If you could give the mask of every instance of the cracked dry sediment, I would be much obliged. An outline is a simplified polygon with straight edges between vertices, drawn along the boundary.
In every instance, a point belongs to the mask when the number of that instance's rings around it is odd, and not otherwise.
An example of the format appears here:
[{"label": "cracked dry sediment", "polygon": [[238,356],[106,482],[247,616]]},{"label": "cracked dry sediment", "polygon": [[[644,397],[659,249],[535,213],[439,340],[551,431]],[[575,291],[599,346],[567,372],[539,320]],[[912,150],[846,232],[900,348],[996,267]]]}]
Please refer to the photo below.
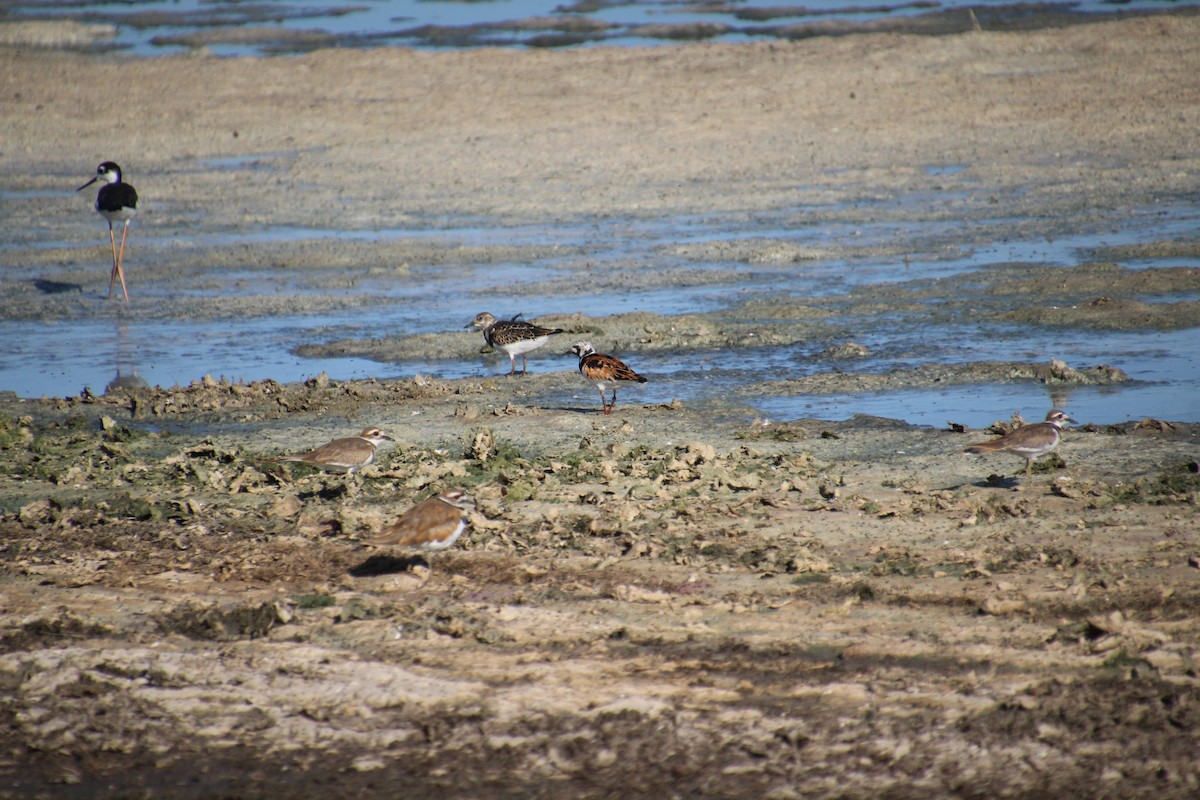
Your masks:
[{"label": "cracked dry sediment", "polygon": [[[522,378],[235,384],[209,380],[182,388],[31,401],[0,398],[0,714],[3,718],[0,796],[427,796],[894,797],[1064,795],[1194,797],[1198,791],[1197,426],[1158,421],[1073,428],[1026,485],[1020,457],[960,453],[977,436],[865,417],[750,425],[733,395],[702,404],[640,405],[632,392],[610,417],[600,417],[592,389],[568,368]],[[1025,34],[944,38],[850,37],[794,45],[529,53],[322,52],[295,59],[110,59],[5,50],[3,140],[20,156],[0,168],[31,201],[8,205],[13,259],[93,290],[104,278],[77,256],[96,238],[78,225],[79,206],[39,197],[108,153],[111,86],[121,86],[154,224],[165,238],[145,241],[140,268],[167,287],[161,303],[137,307],[148,319],[328,308],[370,302],[345,290],[349,263],[416,286],[421,265],[505,264],[543,251],[488,244],[459,253],[429,241],[222,243],[219,237],[255,224],[304,225],[337,207],[365,230],[421,218],[493,213],[528,225],[557,214],[746,214],[793,205],[800,184],[829,204],[798,223],[854,220],[860,193],[996,187],[948,207],[947,217],[1019,219],[1020,235],[1039,234],[1057,220],[1194,192],[1194,99],[1197,21],[1174,17]],[[980,300],[989,314],[1110,301],[1195,291],[1194,269],[1115,270],[1109,262],[1188,255],[1184,241],[1104,253],[1072,269],[1017,264],[955,280],[860,287],[837,297],[785,298],[697,316],[565,314],[560,321],[631,349],[737,348],[752,338],[797,336],[844,345],[843,314],[865,321],[919,308],[936,320],[968,320]],[[357,542],[436,488],[462,484],[477,500],[462,545],[424,560],[360,549]],[[372,424],[397,437],[360,476],[350,479],[272,460]],[[1081,381],[1093,365],[1003,363],[910,369],[877,379],[922,386],[954,377]],[[1,311],[8,320],[123,314],[77,293],[40,291],[4,273]],[[480,336],[462,331],[434,341],[390,338],[332,344],[380,358],[479,358]],[[799,270],[815,254],[767,241],[684,246],[672,256]],[[322,291],[212,297],[228,271],[248,276],[273,258]],[[203,167],[204,158],[273,153],[270,180]],[[626,263],[589,279],[644,289],[668,278]],[[784,391],[843,390],[872,377],[826,370]],[[924,174],[929,162],[970,164],[959,178]],[[208,209],[199,199],[221,189],[229,204]]]},{"label": "cracked dry sediment", "polygon": [[[211,380],[178,390],[3,404],[4,645],[0,663],[11,746],[26,750],[16,789],[120,781],[149,792],[204,796],[188,764],[202,753],[211,785],[301,793],[310,780],[355,797],[400,784],[432,796],[605,794],[629,785],[663,796],[776,792],[798,786],[833,795],[848,783],[865,796],[902,784],[940,793],[955,785],[1056,793],[1105,771],[1185,797],[1196,779],[1191,738],[1200,697],[1194,674],[1197,426],[1151,422],[1069,431],[1062,447],[1024,486],[1020,459],[962,455],[968,436],[866,417],[763,426],[715,422],[713,411],[627,404],[606,418],[589,408],[544,408],[521,403],[522,387],[553,375],[522,379],[233,385]],[[463,546],[422,561],[358,548],[356,543],[434,487],[464,485],[477,500]],[[356,480],[271,460],[370,421],[398,439]]]}]

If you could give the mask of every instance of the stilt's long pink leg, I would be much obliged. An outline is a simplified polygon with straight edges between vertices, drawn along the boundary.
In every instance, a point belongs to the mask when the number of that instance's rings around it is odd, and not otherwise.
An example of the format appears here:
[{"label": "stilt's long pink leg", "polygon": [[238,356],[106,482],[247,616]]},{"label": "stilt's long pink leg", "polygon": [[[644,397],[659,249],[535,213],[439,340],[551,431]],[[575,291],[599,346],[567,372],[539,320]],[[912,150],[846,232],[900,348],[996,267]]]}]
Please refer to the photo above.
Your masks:
[{"label": "stilt's long pink leg", "polygon": [[[129,220],[126,220],[124,224],[121,246],[120,251],[115,263],[115,273],[120,279],[126,302],[129,300],[123,268],[123,256],[128,229]],[[110,277],[110,293],[111,295],[112,281]]]}]

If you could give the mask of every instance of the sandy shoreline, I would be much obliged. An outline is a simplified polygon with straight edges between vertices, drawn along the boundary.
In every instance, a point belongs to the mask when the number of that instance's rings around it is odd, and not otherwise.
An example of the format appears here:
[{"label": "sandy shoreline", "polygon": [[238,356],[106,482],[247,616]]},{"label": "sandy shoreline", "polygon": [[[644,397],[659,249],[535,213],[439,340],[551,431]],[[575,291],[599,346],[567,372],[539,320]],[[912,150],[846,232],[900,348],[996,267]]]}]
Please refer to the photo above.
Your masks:
[{"label": "sandy shoreline", "polygon": [[[332,209],[347,227],[420,216],[483,215],[534,221],[561,214],[746,212],[789,207],[801,186],[816,192],[814,206],[872,185],[875,190],[952,183],[947,175],[921,175],[924,164],[969,164],[969,178],[996,191],[1021,187],[1020,204],[1061,212],[1128,202],[1131,196],[1190,191],[1189,146],[1195,111],[1195,19],[1166,17],[1025,34],[978,34],[934,39],[892,35],[742,46],[710,45],[547,52],[492,50],[432,53],[405,50],[327,51],[280,59],[97,58],[27,50],[3,50],[3,87],[10,104],[1,129],[11,155],[4,172],[13,189],[57,187],[61,175],[77,175],[79,163],[105,158],[139,164],[139,178],[169,224],[202,210],[216,229],[268,211],[277,224],[305,224]],[[195,160],[295,152],[287,172],[270,183],[194,167]],[[225,204],[209,202],[217,186]]]},{"label": "sandy shoreline", "polygon": [[[750,425],[709,408],[625,398],[611,418],[564,372],[500,378],[233,385],[214,381],[176,390],[40,401],[0,398],[0,600],[4,797],[280,795],[564,796],[975,797],[1064,795],[1194,797],[1200,785],[1194,750],[1200,730],[1196,426],[1151,420],[1075,430],[1026,486],[1020,458],[961,454],[982,432],[954,433],[866,417]],[[1029,235],[1126,207],[1195,198],[1200,107],[1200,20],[1164,17],[1019,34],[975,34],[934,39],[888,35],[754,45],[548,52],[329,51],[282,59],[134,59],[0,49],[0,176],[22,202],[5,201],[14,273],[0,275],[5,319],[121,312],[37,289],[15,271],[30,265],[93,290],[106,276],[76,257],[96,236],[54,192],[105,157],[136,164],[148,205],[141,277],[182,290],[152,315],[229,313],[182,291],[204,268],[214,274],[277,257],[302,272],[350,261],[406,281],[405,258],[467,258],[410,242],[241,247],[189,243],[259,221],[304,227],[328,214],[361,231],[445,216],[511,221],[794,211],[797,225],[880,214],[864,198],[945,191],[947,222],[1018,219]],[[455,484],[476,496],[472,530],[428,572],[402,556],[368,556],[355,543],[435,488]],[[372,424],[397,436],[359,481],[281,466],[269,459]],[[1117,294],[1188,291],[1196,269],[1153,270],[1141,278],[1092,266],[1077,274]],[[997,284],[993,313],[1047,314],[1054,274],[1028,270],[1029,285]],[[575,323],[654,337],[655,322],[594,315]],[[867,297],[883,313],[953,295],[953,282],[918,297]],[[1148,312],[1118,302],[1069,321],[1084,328]],[[823,311],[796,301],[779,313],[816,329]],[[1195,303],[1179,302],[1162,327],[1193,325]],[[225,159],[269,158],[269,171],[229,171]],[[464,334],[444,346],[458,357],[480,344]],[[644,346],[688,350],[669,336]],[[968,164],[947,175],[928,164]]]}]

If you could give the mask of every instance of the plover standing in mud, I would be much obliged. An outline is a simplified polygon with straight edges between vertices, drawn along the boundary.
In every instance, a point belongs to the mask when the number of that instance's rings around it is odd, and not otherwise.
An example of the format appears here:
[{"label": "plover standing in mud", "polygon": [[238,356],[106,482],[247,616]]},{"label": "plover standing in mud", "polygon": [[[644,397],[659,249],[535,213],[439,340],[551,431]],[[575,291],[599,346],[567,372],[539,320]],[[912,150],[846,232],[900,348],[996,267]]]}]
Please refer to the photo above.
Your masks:
[{"label": "plover standing in mud", "polygon": [[1064,423],[1076,423],[1058,408],[1048,411],[1044,422],[1024,425],[996,439],[969,445],[963,452],[973,453],[1012,452],[1026,459],[1026,472],[1027,480],[1031,479],[1031,469],[1033,460],[1049,453],[1058,445],[1061,438],[1060,432]]},{"label": "plover standing in mud", "polygon": [[392,437],[378,428],[371,427],[365,429],[357,436],[335,439],[307,453],[281,457],[277,460],[305,463],[325,470],[350,474],[372,463],[378,446],[384,441],[395,441]]},{"label": "plover standing in mud", "polygon": [[[596,352],[590,342],[580,341],[571,347],[571,352],[579,357],[579,371],[598,388],[602,401],[602,413],[610,415],[615,407],[617,386],[624,383],[646,383],[647,379],[637,373],[616,357]],[[605,392],[606,387],[612,387],[612,401],[608,403]]]},{"label": "plover standing in mud", "polygon": [[[138,208],[138,195],[133,186],[123,182],[121,168],[115,162],[105,161],[98,166],[94,177],[76,190],[77,192],[98,181],[106,182],[98,192],[95,205],[96,211],[108,221],[113,261],[112,271],[110,275],[109,297],[111,297],[115,281],[119,276],[125,300],[129,300],[123,268],[123,257],[129,222],[136,215]],[[124,222],[119,254],[116,244],[113,228],[113,222]]]},{"label": "plover standing in mud", "polygon": [[481,312],[469,323],[463,327],[481,329],[488,345],[504,352],[510,359],[510,376],[515,376],[515,356],[520,355],[523,360],[523,376],[527,371],[527,354],[545,344],[551,335],[562,333],[562,329],[545,328],[532,323],[514,318],[509,320],[497,320],[490,312]]}]

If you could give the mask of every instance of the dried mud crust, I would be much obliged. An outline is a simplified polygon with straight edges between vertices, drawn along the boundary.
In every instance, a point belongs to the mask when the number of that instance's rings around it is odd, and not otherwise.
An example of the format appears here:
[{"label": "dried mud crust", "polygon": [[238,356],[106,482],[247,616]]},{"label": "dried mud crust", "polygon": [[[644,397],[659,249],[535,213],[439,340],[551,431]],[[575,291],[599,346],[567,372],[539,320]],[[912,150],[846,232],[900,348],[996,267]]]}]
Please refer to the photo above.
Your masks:
[{"label": "dried mud crust", "polygon": [[[982,459],[959,452],[970,436],[862,416],[841,424],[806,419],[783,425],[730,425],[680,405],[619,407],[616,415],[514,404],[523,380],[228,385],[217,380],[174,391],[138,390],[125,397],[3,403],[0,433],[4,608],[0,660],[6,752],[22,754],[8,794],[209,796],[219,788],[243,796],[322,790],[363,797],[400,787],[429,796],[604,796],[632,788],[659,796],[1016,796],[1091,787],[1110,796],[1189,797],[1200,779],[1193,757],[1200,702],[1196,671],[1197,427],[1153,421],[1075,430],[1025,487],[1020,459]],[[359,548],[355,542],[437,486],[464,485],[477,499],[465,545],[425,560]],[[399,439],[356,479],[271,460],[368,420]]]}]

